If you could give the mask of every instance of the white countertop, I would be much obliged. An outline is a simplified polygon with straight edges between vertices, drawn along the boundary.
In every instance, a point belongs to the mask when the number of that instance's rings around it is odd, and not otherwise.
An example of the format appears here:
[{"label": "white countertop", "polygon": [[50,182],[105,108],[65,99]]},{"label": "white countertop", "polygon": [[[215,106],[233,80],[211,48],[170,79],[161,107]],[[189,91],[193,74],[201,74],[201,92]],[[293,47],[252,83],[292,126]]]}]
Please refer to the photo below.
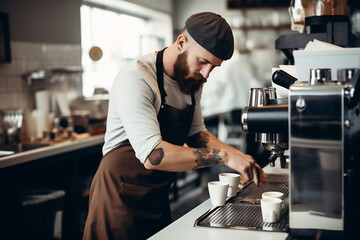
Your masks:
[{"label": "white countertop", "polygon": [[[264,240],[283,240],[287,238],[288,234],[279,232],[253,231],[249,230],[227,229],[220,228],[200,227],[194,227],[195,221],[206,212],[212,208],[211,203],[209,199],[204,202],[177,220],[148,239],[155,240],[178,240],[203,240],[201,239],[211,240],[228,239],[226,240],[239,239]],[[269,167],[265,167],[264,171],[269,174],[288,174],[288,169],[283,169],[276,167],[273,168]],[[279,165],[278,161],[276,165]]]},{"label": "white countertop", "polygon": [[99,144],[103,144],[104,140],[104,135],[100,134],[102,135],[91,136],[85,139],[77,140],[70,140],[58,143],[52,144],[48,146],[43,147],[14,154],[6,156],[0,158],[0,168],[3,168],[23,163],[31,161],[64,153],[88,147],[94,146]]}]

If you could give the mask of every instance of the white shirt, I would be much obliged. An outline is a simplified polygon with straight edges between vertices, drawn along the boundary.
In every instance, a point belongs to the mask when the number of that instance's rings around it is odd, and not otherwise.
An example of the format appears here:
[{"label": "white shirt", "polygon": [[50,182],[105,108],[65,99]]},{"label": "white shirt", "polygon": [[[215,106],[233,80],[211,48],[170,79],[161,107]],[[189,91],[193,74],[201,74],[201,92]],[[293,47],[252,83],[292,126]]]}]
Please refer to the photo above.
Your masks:
[{"label": "white shirt", "polygon": [[[143,164],[151,152],[162,140],[159,123],[158,124],[157,115],[160,109],[161,99],[156,76],[156,57],[155,53],[151,53],[129,63],[122,67],[115,78],[110,92],[109,101],[109,105],[105,138],[105,143],[103,147],[103,155],[128,138],[138,158]],[[180,109],[185,109],[187,105],[191,105],[191,96],[183,94],[180,90],[177,82],[169,77],[164,72],[164,87],[167,94],[165,100],[168,105]],[[202,89],[195,94],[196,105],[192,125],[189,134],[191,136],[201,131],[206,130],[201,111],[200,102]]]}]

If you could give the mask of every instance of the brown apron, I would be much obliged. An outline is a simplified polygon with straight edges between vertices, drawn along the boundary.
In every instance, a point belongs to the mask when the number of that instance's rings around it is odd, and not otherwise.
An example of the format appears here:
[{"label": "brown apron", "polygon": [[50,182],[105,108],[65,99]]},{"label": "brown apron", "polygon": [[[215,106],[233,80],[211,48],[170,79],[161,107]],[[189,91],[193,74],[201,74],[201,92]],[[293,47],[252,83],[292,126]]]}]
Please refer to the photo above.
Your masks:
[{"label": "brown apron", "polygon": [[[140,161],[136,158],[135,153],[128,140],[120,143],[117,147],[106,154],[102,159],[95,175],[90,189],[89,210],[83,237],[84,240],[93,239],[105,240],[108,239],[146,239],[172,222],[168,196],[171,183],[174,179],[176,173],[153,170],[147,170]],[[161,107],[157,117],[160,125],[161,133],[163,140],[178,145],[184,145],[189,132],[194,114],[195,102],[194,94],[191,95],[192,103],[185,110],[177,109],[165,104],[165,99],[166,93],[164,89],[163,78],[163,64],[162,59],[164,50],[158,52],[156,60],[157,79],[161,96]]]}]

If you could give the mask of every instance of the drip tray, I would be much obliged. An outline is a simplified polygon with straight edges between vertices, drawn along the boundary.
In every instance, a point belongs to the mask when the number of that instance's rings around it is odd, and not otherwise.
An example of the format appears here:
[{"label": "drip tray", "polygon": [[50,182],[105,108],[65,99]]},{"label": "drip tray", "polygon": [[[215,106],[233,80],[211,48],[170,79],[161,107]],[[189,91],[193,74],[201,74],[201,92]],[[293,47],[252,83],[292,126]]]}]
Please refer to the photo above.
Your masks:
[{"label": "drip tray", "polygon": [[[234,197],[227,200],[225,206],[211,209],[198,218],[195,223],[195,227],[206,227],[223,228],[247,230],[254,230],[278,232],[287,232],[289,224],[288,209],[287,198],[288,200],[288,177],[281,175],[268,175],[267,180],[263,182],[258,186],[252,183],[247,185]],[[262,220],[260,201],[262,193],[267,191],[276,191],[283,192],[285,197],[285,207],[281,214],[279,222],[274,223],[264,223]]]}]

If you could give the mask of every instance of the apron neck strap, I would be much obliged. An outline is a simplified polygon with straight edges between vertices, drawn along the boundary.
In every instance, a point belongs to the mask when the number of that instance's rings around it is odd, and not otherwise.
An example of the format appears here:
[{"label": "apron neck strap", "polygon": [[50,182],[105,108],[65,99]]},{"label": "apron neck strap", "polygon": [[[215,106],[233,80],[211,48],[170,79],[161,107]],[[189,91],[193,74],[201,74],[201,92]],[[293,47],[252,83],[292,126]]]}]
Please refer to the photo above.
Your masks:
[{"label": "apron neck strap", "polygon": [[194,94],[192,91],[191,95],[192,105],[190,105],[194,108],[196,103]]},{"label": "apron neck strap", "polygon": [[163,106],[165,102],[165,98],[167,95],[164,89],[163,74],[163,56],[164,50],[167,48],[164,48],[164,49],[158,52],[156,58],[156,64],[157,80],[159,89],[161,96],[161,106]]}]

